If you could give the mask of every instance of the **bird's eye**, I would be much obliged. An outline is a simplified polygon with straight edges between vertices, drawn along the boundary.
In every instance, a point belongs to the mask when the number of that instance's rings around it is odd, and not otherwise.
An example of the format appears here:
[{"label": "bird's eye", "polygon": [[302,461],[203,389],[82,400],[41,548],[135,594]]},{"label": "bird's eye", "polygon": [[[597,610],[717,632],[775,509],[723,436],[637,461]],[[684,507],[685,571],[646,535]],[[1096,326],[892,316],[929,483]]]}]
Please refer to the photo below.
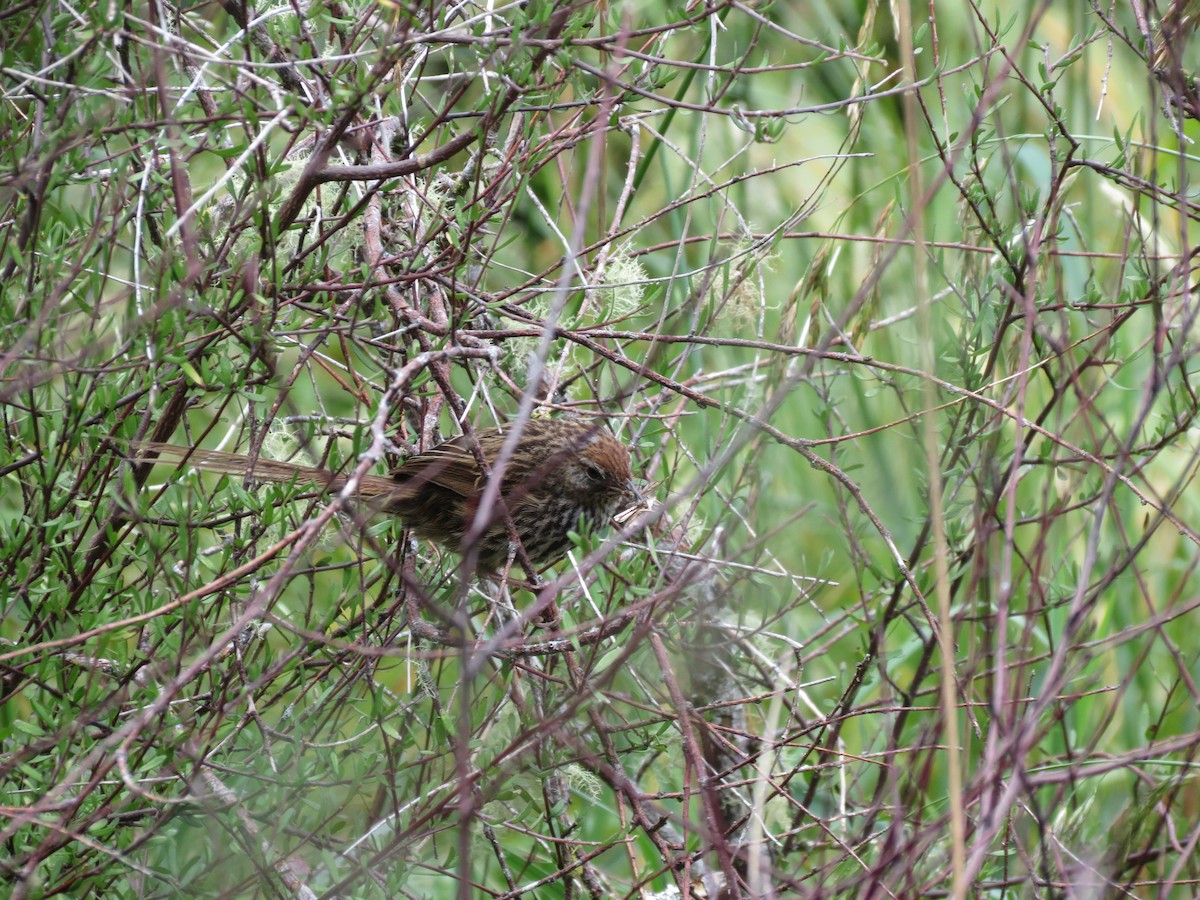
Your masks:
[{"label": "bird's eye", "polygon": [[601,482],[606,480],[606,474],[602,467],[590,460],[584,460],[584,469],[590,480],[597,482]]}]

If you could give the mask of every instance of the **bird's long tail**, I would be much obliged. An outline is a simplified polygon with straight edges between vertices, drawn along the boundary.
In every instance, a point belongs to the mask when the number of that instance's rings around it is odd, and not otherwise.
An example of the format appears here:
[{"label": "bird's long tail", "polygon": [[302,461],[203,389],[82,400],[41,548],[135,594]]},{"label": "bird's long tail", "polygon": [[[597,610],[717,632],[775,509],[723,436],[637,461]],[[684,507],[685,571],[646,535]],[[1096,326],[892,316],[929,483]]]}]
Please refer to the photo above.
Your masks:
[{"label": "bird's long tail", "polygon": [[[262,457],[252,460],[245,455],[223,451],[201,449],[161,442],[136,441],[128,443],[130,458],[137,462],[152,462],[191,465],[209,472],[260,481],[311,485],[326,491],[339,491],[345,486],[347,479],[345,475],[326,469],[267,459]],[[396,493],[398,486],[394,479],[367,474],[361,478],[358,487],[359,493],[368,498]]]}]

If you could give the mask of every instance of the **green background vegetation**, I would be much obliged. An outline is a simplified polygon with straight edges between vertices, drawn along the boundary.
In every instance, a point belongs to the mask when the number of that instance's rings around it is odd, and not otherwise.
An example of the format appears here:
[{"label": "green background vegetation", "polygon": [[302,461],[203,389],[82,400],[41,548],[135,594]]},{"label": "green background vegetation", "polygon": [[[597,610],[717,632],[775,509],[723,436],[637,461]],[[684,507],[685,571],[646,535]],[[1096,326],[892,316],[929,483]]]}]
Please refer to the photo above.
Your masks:
[{"label": "green background vegetation", "polygon": [[[320,0],[305,7],[17,4],[1,14],[0,199],[0,840],[0,882],[15,896],[668,897],[727,884],[732,896],[1193,896],[1200,839],[1197,542],[1192,221],[1197,95],[1190,4],[1100,10],[1088,4],[890,6],[872,3],[345,4]],[[453,555],[405,539],[401,523],[344,510],[313,528],[331,501],[297,485],[260,485],[180,467],[131,465],[127,441],[153,439],[349,469],[367,452],[379,471],[443,437],[518,419],[532,402],[557,414],[604,414],[631,451],[652,502],[614,544],[592,534],[534,590],[466,578]]]}]

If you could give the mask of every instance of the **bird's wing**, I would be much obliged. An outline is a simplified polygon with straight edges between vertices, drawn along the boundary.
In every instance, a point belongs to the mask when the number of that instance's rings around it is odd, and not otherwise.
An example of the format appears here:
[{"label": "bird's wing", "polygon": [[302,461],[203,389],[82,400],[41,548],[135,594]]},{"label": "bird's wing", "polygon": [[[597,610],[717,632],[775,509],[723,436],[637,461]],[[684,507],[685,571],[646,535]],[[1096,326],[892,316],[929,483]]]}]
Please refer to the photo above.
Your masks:
[{"label": "bird's wing", "polygon": [[[391,473],[394,480],[401,485],[417,489],[422,484],[433,484],[464,497],[476,496],[482,489],[484,479],[468,438],[460,435],[411,458]],[[535,419],[526,423],[522,433],[524,451],[510,456],[503,473],[502,493],[530,487],[545,477],[547,464],[557,444],[545,441],[546,434],[562,430],[562,422]],[[506,429],[495,427],[478,431],[476,436],[483,456],[490,466],[495,465],[508,434]]]},{"label": "bird's wing", "polygon": [[422,484],[434,484],[459,495],[466,497],[479,492],[480,470],[474,456],[467,447],[464,439],[460,437],[437,446],[407,460],[397,469],[392,472],[392,478],[403,486],[416,490]]}]

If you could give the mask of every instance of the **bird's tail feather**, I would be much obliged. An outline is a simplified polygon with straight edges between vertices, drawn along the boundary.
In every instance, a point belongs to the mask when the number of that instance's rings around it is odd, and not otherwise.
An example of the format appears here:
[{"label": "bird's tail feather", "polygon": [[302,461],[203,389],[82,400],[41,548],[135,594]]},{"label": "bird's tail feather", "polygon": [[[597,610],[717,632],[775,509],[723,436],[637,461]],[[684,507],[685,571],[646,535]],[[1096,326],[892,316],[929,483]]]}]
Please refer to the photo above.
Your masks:
[{"label": "bird's tail feather", "polygon": [[[346,476],[327,469],[261,458],[252,459],[242,454],[190,447],[160,442],[136,441],[127,443],[131,451],[130,457],[137,462],[158,462],[191,465],[209,472],[261,481],[312,485],[326,491],[338,491],[346,485]],[[398,489],[394,479],[366,474],[361,478],[358,486],[360,494],[370,497],[393,493]]]}]

